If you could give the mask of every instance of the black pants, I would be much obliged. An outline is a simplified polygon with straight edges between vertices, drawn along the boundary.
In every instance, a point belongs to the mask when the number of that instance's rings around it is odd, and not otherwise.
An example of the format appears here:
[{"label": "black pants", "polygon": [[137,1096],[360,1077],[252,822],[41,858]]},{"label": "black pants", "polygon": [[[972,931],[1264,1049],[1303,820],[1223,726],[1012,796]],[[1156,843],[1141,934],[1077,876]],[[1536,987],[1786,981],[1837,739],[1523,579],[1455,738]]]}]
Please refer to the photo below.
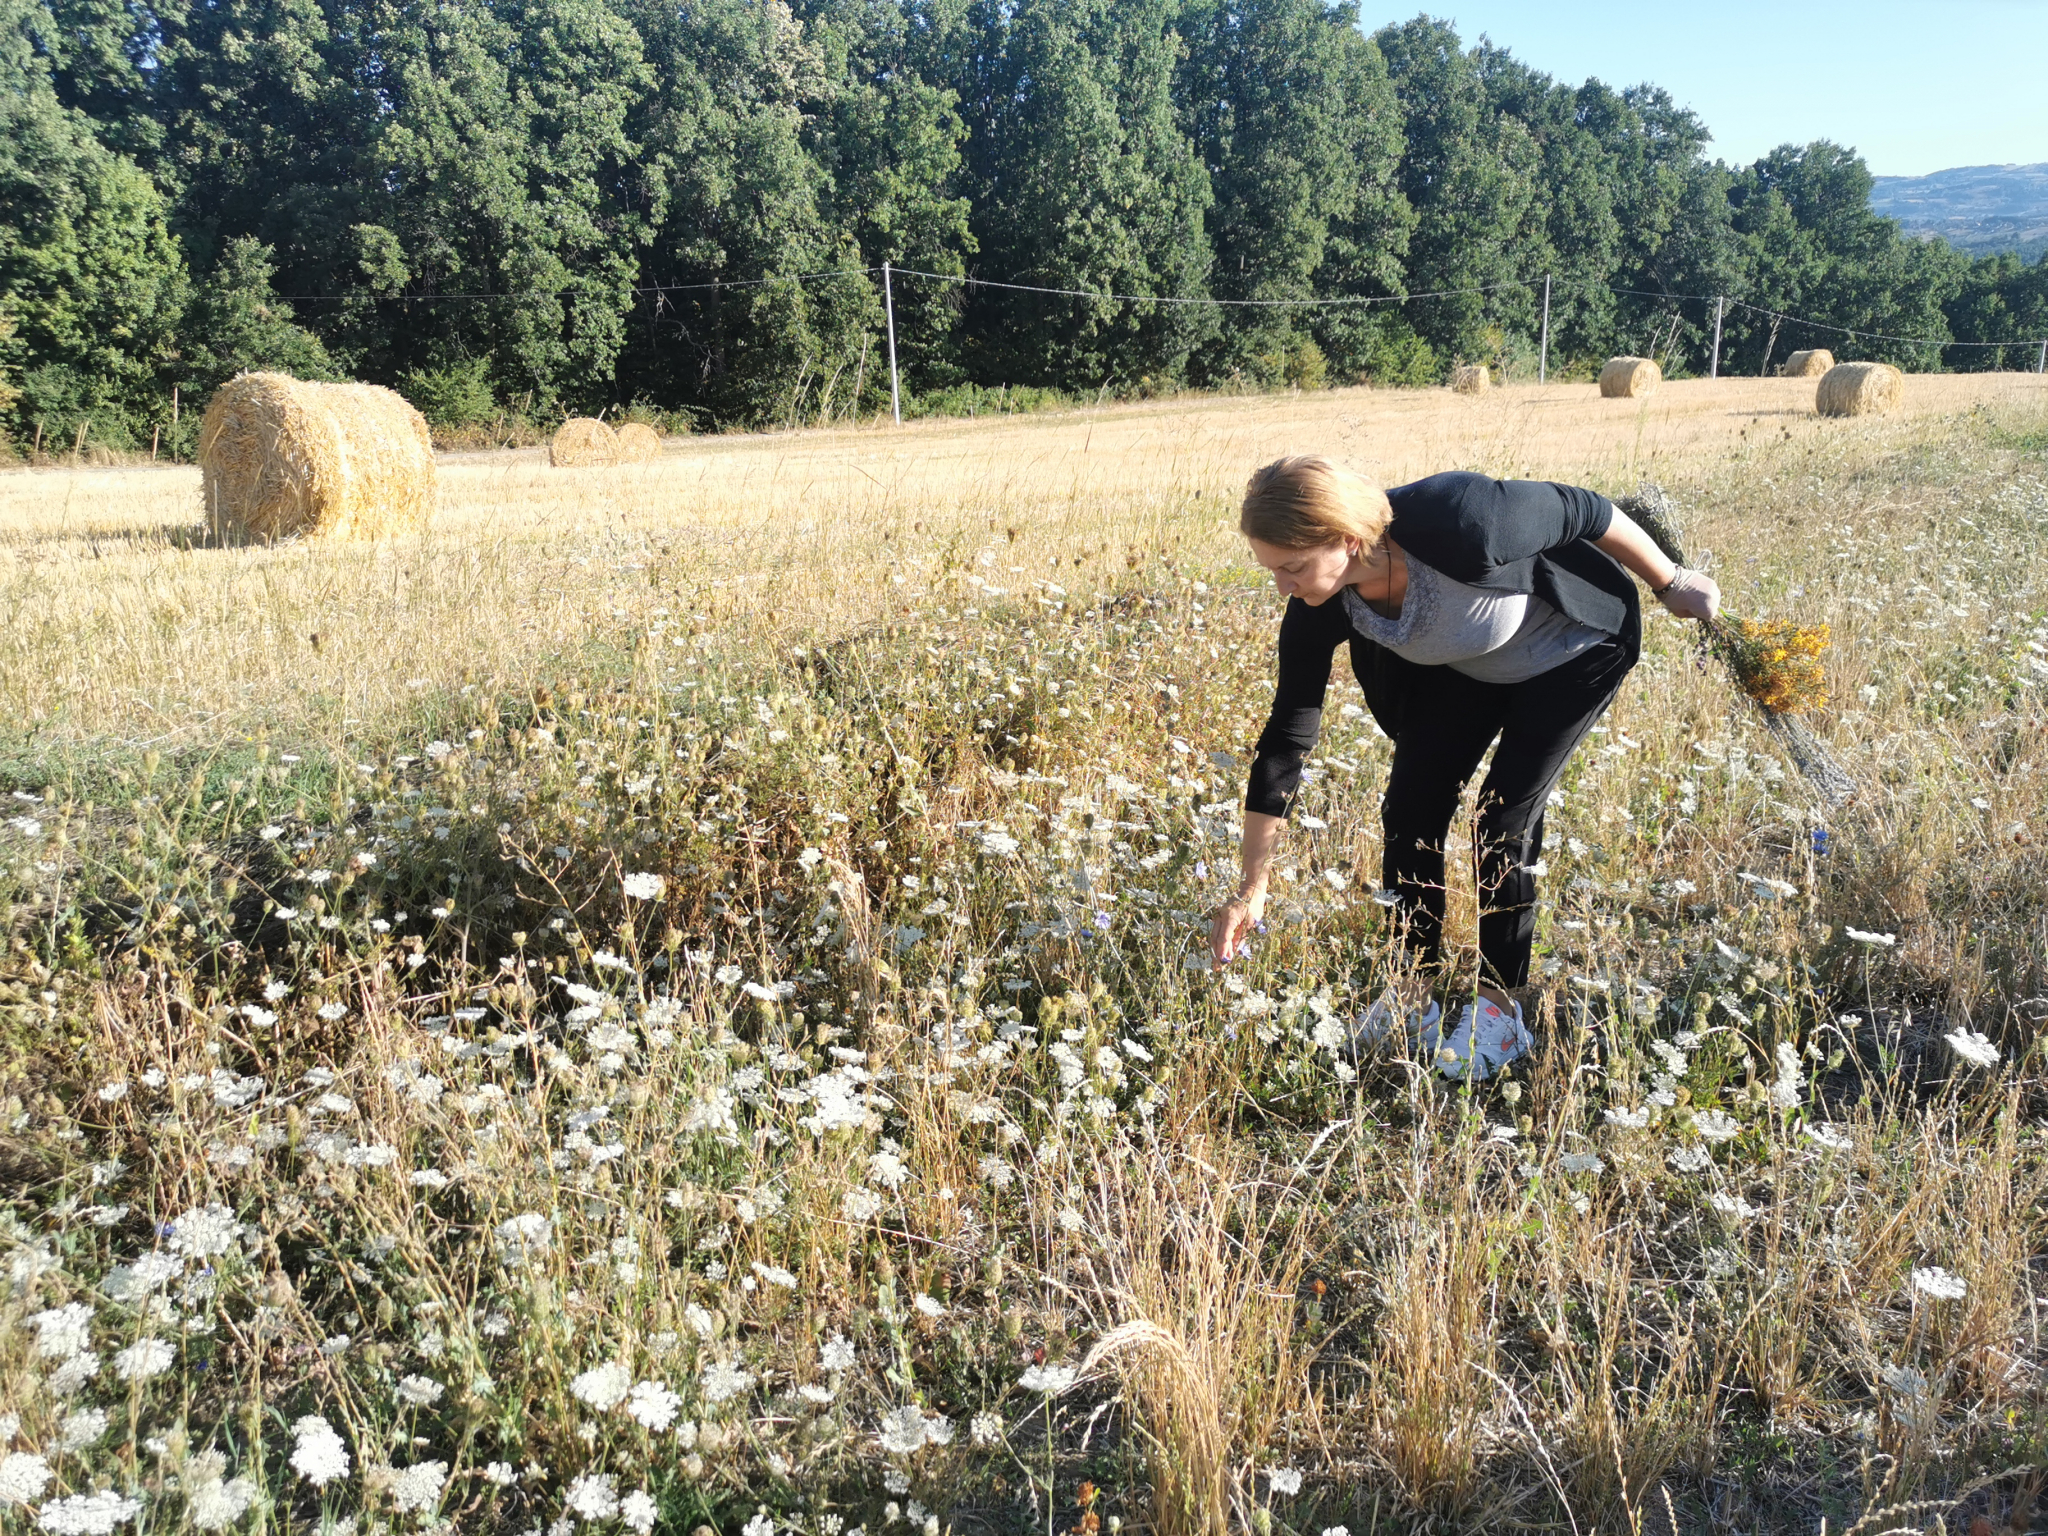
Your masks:
[{"label": "black pants", "polygon": [[1480,912],[1479,935],[1483,980],[1501,988],[1517,988],[1527,983],[1534,924],[1535,875],[1530,867],[1540,858],[1546,802],[1569,756],[1611,702],[1635,659],[1632,647],[1608,639],[1553,670],[1518,684],[1484,684],[1445,667],[1415,668],[1417,686],[1405,688],[1382,815],[1384,832],[1383,884],[1398,896],[1396,911],[1410,951],[1428,965],[1440,959],[1445,901],[1445,841],[1464,787],[1497,735],[1500,743],[1480,793],[1474,836]]}]

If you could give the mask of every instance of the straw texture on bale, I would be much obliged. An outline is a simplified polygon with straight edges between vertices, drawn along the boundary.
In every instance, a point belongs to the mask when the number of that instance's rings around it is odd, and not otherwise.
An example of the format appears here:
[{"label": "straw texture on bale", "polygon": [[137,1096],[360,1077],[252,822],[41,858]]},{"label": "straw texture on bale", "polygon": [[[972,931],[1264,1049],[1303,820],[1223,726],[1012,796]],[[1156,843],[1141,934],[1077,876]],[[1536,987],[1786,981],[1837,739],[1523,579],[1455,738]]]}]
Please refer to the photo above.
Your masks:
[{"label": "straw texture on bale", "polygon": [[617,455],[616,433],[601,421],[593,418],[569,418],[555,433],[550,444],[550,465],[557,467],[569,467],[609,465],[615,462]]},{"label": "straw texture on bale", "polygon": [[1599,376],[1600,394],[1606,398],[1635,398],[1647,395],[1662,382],[1661,370],[1653,359],[1631,356],[1618,356],[1606,362]]},{"label": "straw texture on bale", "polygon": [[1807,349],[1793,352],[1786,360],[1782,372],[1785,377],[1821,377],[1835,366],[1835,359],[1828,349]]},{"label": "straw texture on bale", "polygon": [[615,430],[615,462],[622,464],[641,464],[654,461],[661,455],[661,435],[652,427],[642,423],[624,423]]},{"label": "straw texture on bale", "polygon": [[1817,389],[1816,408],[1820,415],[1836,417],[1889,413],[1901,403],[1903,392],[1903,375],[1892,365],[1876,362],[1853,362],[1835,365],[1822,377]]},{"label": "straw texture on bale", "polygon": [[271,541],[299,536],[378,538],[422,529],[436,510],[436,467],[427,425],[417,410],[392,390],[370,385],[302,382],[280,373],[241,374],[215,392],[202,421],[198,451],[207,521],[216,538]]},{"label": "straw texture on bale", "polygon": [[1490,373],[1487,367],[1482,365],[1463,365],[1453,370],[1449,386],[1454,392],[1470,394],[1485,392],[1491,385]]}]

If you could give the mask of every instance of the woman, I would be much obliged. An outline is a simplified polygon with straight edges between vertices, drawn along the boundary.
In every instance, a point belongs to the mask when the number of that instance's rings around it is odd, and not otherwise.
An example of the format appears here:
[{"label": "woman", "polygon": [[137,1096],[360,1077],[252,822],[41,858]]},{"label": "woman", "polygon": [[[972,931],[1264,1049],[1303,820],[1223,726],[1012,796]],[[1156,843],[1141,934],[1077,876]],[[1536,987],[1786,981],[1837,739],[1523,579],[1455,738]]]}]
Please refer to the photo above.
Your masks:
[{"label": "woman", "polygon": [[[1295,456],[1264,466],[1249,481],[1239,528],[1287,601],[1279,633],[1276,699],[1258,745],[1246,799],[1240,887],[1212,920],[1212,954],[1219,965],[1241,951],[1264,911],[1269,865],[1319,727],[1334,648],[1345,641],[1371,713],[1395,746],[1383,805],[1383,875],[1407,949],[1427,968],[1440,961],[1446,833],[1465,785],[1495,738],[1500,742],[1480,795],[1475,833],[1481,967],[1475,993],[1447,1033],[1435,1002],[1407,1022],[1449,1077],[1484,1077],[1528,1050],[1532,1040],[1510,991],[1527,985],[1534,920],[1534,876],[1547,800],[1569,756],[1609,704],[1639,654],[1641,619],[1632,571],[1673,614],[1703,620],[1717,615],[1720,591],[1710,577],[1674,565],[1633,521],[1602,496],[1576,487],[1445,472],[1386,492],[1321,457]],[[1360,1022],[1360,1037],[1374,1040],[1391,1030],[1397,1006],[1383,999]]]}]

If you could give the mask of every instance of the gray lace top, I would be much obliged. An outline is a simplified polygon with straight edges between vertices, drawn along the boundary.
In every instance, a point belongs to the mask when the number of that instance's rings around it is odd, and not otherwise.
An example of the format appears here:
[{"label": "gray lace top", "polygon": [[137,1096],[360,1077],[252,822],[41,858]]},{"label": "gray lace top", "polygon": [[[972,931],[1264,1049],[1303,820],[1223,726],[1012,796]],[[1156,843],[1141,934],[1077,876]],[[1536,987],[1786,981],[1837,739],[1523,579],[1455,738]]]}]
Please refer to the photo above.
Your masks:
[{"label": "gray lace top", "polygon": [[1347,614],[1356,631],[1416,665],[1444,665],[1484,683],[1516,683],[1537,676],[1586,651],[1606,637],[1601,631],[1566,618],[1548,603],[1532,595],[1491,592],[1456,581],[1410,555],[1406,557],[1408,580],[1399,617],[1387,618],[1374,611],[1350,586],[1341,591]]}]

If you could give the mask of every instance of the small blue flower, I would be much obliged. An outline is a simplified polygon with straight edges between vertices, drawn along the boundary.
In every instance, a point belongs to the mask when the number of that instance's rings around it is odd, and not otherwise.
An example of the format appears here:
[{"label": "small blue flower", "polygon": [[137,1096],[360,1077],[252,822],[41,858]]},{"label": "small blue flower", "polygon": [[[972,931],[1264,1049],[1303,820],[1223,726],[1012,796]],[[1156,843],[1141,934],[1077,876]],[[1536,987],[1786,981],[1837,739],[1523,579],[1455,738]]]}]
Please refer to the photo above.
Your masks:
[{"label": "small blue flower", "polygon": [[1827,829],[1819,826],[1811,830],[1812,852],[1817,856],[1826,857],[1830,851],[1830,835]]},{"label": "small blue flower", "polygon": [[1208,877],[1206,861],[1198,861],[1194,870],[1195,876],[1198,881],[1205,881]]},{"label": "small blue flower", "polygon": [[1095,926],[1099,929],[1106,930],[1111,926],[1111,918],[1107,912],[1097,911],[1094,915]]}]

